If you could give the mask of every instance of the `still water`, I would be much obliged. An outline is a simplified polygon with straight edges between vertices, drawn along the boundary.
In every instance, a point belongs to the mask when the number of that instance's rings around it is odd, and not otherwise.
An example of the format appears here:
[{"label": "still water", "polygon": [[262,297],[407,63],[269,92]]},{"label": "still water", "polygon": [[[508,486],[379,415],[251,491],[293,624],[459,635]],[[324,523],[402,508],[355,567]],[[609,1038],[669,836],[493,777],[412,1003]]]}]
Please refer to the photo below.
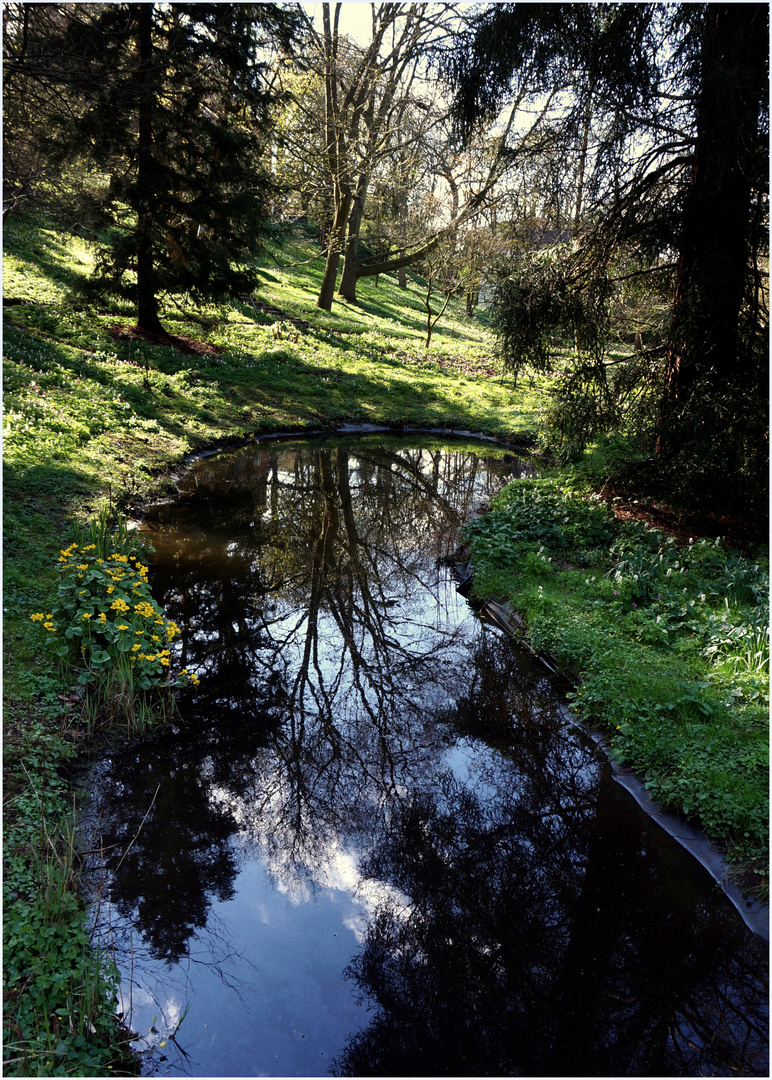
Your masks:
[{"label": "still water", "polygon": [[447,564],[459,542],[458,528],[508,476],[525,474],[529,466],[480,445],[402,441],[379,436],[350,442],[273,442],[202,459],[184,476],[179,497],[154,509],[145,523],[155,548],[155,596],[181,628],[177,662],[198,673],[201,686],[181,699],[181,720],[143,743],[118,745],[92,768],[83,829],[90,847],[103,853],[92,869],[102,886],[94,923],[122,969],[120,1009],[135,1032],[145,1074],[206,1076],[767,1075],[766,947],[749,931],[707,873],[616,784],[593,742],[564,721],[556,687],[493,628],[482,623],[458,593]]}]

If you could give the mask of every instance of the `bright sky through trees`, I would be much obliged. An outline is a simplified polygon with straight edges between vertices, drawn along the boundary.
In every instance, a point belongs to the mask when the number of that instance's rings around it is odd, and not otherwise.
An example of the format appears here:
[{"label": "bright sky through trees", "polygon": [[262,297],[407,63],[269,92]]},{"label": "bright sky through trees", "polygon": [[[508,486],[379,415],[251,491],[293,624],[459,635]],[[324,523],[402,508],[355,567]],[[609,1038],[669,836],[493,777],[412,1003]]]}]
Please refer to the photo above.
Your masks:
[{"label": "bright sky through trees", "polygon": [[[368,43],[372,37],[372,3],[355,0],[344,0],[340,20],[340,30],[359,44]],[[321,27],[322,11],[322,4],[315,3],[300,5],[318,27]]]}]

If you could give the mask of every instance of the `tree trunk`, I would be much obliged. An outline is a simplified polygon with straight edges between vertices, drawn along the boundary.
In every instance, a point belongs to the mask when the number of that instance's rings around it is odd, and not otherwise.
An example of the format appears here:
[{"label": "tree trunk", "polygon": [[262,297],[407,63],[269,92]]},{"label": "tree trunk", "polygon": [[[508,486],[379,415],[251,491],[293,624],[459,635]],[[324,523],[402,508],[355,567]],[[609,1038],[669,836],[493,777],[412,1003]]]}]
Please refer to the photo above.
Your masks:
[{"label": "tree trunk", "polygon": [[346,225],[352,202],[352,197],[350,193],[341,194],[336,210],[335,218],[329,235],[327,259],[322,283],[316,306],[327,311],[331,310]]},{"label": "tree trunk", "polygon": [[139,56],[139,94],[136,245],[137,289],[137,324],[140,329],[156,333],[164,333],[159,319],[154,274],[153,237],[155,184],[153,139],[152,28],[154,4],[134,4],[134,14],[137,21],[137,36]]},{"label": "tree trunk", "polygon": [[659,441],[658,452],[666,457],[680,439],[671,424],[676,417],[684,432],[689,428],[689,401],[699,385],[701,393],[709,387],[719,392],[735,383],[743,365],[738,353],[738,329],[749,256],[752,161],[750,155],[758,124],[760,100],[766,95],[767,5],[758,4],[706,4],[696,142],[691,185],[685,204],[674,304],[673,329],[667,364],[663,421],[669,434]]},{"label": "tree trunk", "polygon": [[364,207],[364,192],[360,192],[354,200],[349,217],[344,262],[338,294],[351,302],[356,302],[356,286],[358,277],[359,261],[358,256],[359,236]]},{"label": "tree trunk", "polygon": [[[407,247],[407,195],[403,192],[400,197],[399,210],[399,226],[401,245],[400,255],[404,255]],[[400,289],[407,289],[407,272],[404,266],[398,267],[398,285]]]}]

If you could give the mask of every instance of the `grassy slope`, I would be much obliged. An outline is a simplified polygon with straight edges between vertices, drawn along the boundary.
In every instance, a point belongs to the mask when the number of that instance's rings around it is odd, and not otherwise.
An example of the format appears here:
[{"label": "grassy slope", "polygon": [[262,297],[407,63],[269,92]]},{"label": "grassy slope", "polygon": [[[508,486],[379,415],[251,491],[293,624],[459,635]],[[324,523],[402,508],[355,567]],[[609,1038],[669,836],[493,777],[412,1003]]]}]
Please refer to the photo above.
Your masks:
[{"label": "grassy slope", "polygon": [[[515,439],[537,432],[542,382],[512,387],[500,377],[484,324],[463,319],[456,305],[442,318],[426,351],[422,284],[415,278],[405,293],[390,278],[360,282],[358,306],[336,301],[330,314],[315,309],[322,262],[281,267],[266,254],[258,307],[242,302],[199,313],[206,326],[169,307],[163,320],[169,331],[215,346],[191,356],[114,330],[134,322],[130,310],[76,311],[65,302],[70,285],[91,267],[88,251],[80,242],[51,228],[12,220],[5,231],[4,295],[27,302],[5,309],[4,360],[4,470],[5,746],[7,818],[6,855],[12,856],[5,877],[12,916],[7,922],[23,967],[35,970],[30,984],[8,984],[10,1017],[27,1017],[27,1028],[11,1028],[5,1050],[19,1059],[8,1071],[48,1072],[64,1066],[85,1075],[103,1075],[108,1063],[120,1066],[112,1051],[98,1052],[80,1020],[85,1049],[73,1044],[63,1057],[61,1032],[43,1030],[43,1046],[33,1044],[29,1024],[42,1014],[33,990],[63,966],[56,950],[34,951],[44,927],[56,926],[63,939],[77,944],[65,988],[76,1012],[110,1033],[105,1011],[95,997],[86,941],[77,936],[78,915],[69,898],[70,855],[59,837],[58,871],[49,861],[30,859],[48,833],[65,806],[65,789],[56,768],[75,748],[59,734],[66,705],[56,678],[39,655],[39,639],[28,613],[43,609],[55,583],[58,551],[69,539],[69,523],[91,517],[108,495],[128,501],[165,488],[170,467],[191,450],[260,432],[329,429],[348,421],[465,429]],[[516,596],[543,648],[563,649],[567,664],[582,658],[597,637],[608,639],[621,625],[602,589],[587,589],[570,571],[557,574],[535,565],[512,573],[498,556],[487,590]],[[585,659],[586,689],[576,702],[583,714],[592,691],[599,703],[610,671]],[[297,238],[270,251],[284,264],[302,263],[313,255],[312,246]],[[303,328],[261,310],[270,305],[309,325]],[[630,688],[614,685],[613,701],[627,703]],[[618,739],[629,750],[636,736],[621,730]],[[615,681],[624,677],[612,656]],[[480,588],[487,587],[481,559]],[[620,718],[606,717],[614,731]]]},{"label": "grassy slope", "polygon": [[[70,541],[71,523],[87,521],[109,498],[125,503],[164,489],[171,466],[189,452],[210,445],[272,431],[332,429],[346,421],[466,429],[509,438],[534,433],[538,420],[539,384],[513,389],[500,378],[484,325],[461,318],[457,304],[440,321],[427,352],[421,285],[415,278],[405,293],[389,278],[361,283],[359,306],[336,302],[330,314],[315,309],[322,261],[281,269],[267,252],[258,304],[236,303],[198,313],[199,322],[170,305],[163,316],[168,332],[211,345],[191,355],[130,335],[131,310],[79,311],[66,302],[71,286],[92,267],[89,251],[81,242],[45,224],[10,219],[5,228],[3,297],[24,302],[4,307],[4,518],[5,1032],[5,1073],[101,1075],[122,1070],[110,1000],[113,972],[91,953],[76,900],[67,791],[60,768],[80,750],[71,730],[68,697],[44,654],[30,612],[47,610],[56,585],[58,551]],[[304,262],[315,253],[311,244],[298,239],[270,250],[284,263]],[[294,323],[263,312],[265,306],[281,308]]]}]

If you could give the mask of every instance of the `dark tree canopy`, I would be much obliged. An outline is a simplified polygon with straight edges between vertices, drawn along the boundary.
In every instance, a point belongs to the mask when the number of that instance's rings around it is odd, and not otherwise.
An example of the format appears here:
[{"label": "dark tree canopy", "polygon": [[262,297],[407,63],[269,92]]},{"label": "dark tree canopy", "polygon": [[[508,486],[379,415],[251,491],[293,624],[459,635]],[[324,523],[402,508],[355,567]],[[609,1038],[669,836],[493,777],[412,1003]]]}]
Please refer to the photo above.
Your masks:
[{"label": "dark tree canopy", "polygon": [[[768,462],[767,377],[768,327],[765,268],[768,245],[768,7],[761,4],[499,4],[486,9],[475,21],[447,69],[455,87],[456,128],[463,139],[514,94],[562,95],[562,111],[544,123],[539,149],[552,144],[572,163],[578,189],[572,242],[546,252],[518,254],[502,271],[496,310],[506,358],[513,369],[554,366],[556,344],[570,342],[576,349],[557,391],[557,414],[576,445],[621,424],[632,400],[649,402],[648,437],[662,489],[684,502],[763,495]],[[649,276],[669,305],[671,315],[643,353],[624,370],[608,358],[610,312],[619,289]],[[515,141],[507,148],[515,164],[534,150]],[[590,162],[586,136],[592,124],[595,135]]]},{"label": "dark tree canopy", "polygon": [[[29,139],[51,167],[75,176],[72,185],[54,187],[50,175],[37,193],[48,198],[82,235],[99,243],[100,251],[93,290],[127,298],[136,304],[139,326],[159,332],[158,299],[165,293],[186,293],[203,300],[252,289],[256,277],[246,261],[265,227],[265,196],[270,184],[261,163],[273,97],[268,88],[259,49],[276,40],[287,46],[297,23],[291,10],[270,4],[137,4],[49,5],[30,11],[31,5],[17,5],[17,18],[6,26],[6,105],[22,113],[21,99],[33,88],[45,107]],[[24,179],[9,178],[19,191]]]}]

